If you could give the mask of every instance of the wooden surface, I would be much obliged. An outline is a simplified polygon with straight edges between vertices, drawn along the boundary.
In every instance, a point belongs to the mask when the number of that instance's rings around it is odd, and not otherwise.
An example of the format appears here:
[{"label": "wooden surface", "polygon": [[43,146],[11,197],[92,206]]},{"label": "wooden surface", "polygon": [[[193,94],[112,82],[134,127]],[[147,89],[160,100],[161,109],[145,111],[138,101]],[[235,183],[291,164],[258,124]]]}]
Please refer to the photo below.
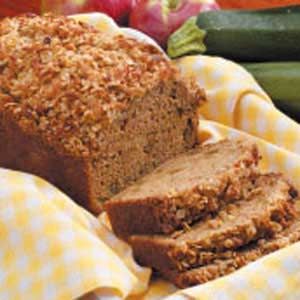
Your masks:
[{"label": "wooden surface", "polygon": [[17,15],[18,14],[30,12],[30,13],[34,13],[39,14],[40,12],[41,0],[0,0],[0,17]]}]

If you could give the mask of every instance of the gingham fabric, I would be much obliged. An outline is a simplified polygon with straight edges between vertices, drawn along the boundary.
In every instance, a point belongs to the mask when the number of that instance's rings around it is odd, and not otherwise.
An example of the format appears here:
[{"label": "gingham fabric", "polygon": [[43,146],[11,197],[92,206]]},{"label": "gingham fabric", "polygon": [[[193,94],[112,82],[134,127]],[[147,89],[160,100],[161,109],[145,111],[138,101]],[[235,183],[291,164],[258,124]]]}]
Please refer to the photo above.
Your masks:
[{"label": "gingham fabric", "polygon": [[232,62],[218,57],[198,56],[189,56],[175,61],[185,76],[192,76],[196,78],[200,86],[205,87],[208,99],[208,103],[202,107],[201,112],[204,118],[215,121],[227,126],[244,131],[293,152],[300,154],[300,128],[298,124],[276,109],[268,96],[258,85],[250,74],[246,72],[243,68]]},{"label": "gingham fabric", "polygon": [[[100,299],[107,300],[123,299],[132,300],[189,299],[230,300],[282,299],[295,300],[300,299],[300,242],[257,261],[232,274],[209,283],[184,290],[178,290],[171,284],[159,278],[149,282],[150,269],[139,267],[133,260],[131,249],[123,242],[117,239],[111,231],[105,214],[96,219],[51,185],[40,179],[29,175],[0,168],[0,299],[57,300],[81,299],[90,300]],[[269,98],[246,71],[231,62],[218,58],[199,56],[182,58],[175,62],[186,76],[195,76],[201,86],[205,87],[209,101],[201,110],[202,118],[199,129],[199,137],[204,142],[211,142],[226,137],[246,136],[256,141],[264,158],[262,164],[262,169],[280,171],[286,174],[300,189],[300,146],[297,138],[300,134],[300,127],[276,109]],[[151,39],[131,29],[121,29],[109,18],[101,14],[78,15],[75,18],[88,22],[110,34],[126,34],[154,44]]]},{"label": "gingham fabric", "polygon": [[150,270],[139,267],[132,259],[131,252],[127,245],[119,240],[103,225],[95,218],[72,202],[69,198],[51,185],[41,179],[29,175],[3,169],[0,170],[0,299],[6,300],[29,299],[75,299],[89,291],[98,288],[118,288],[118,294],[124,298],[131,293],[139,293],[145,289],[150,275]]},{"label": "gingham fabric", "polygon": [[166,298],[168,300],[190,299],[207,300],[205,299],[228,300],[272,300],[293,300],[300,299],[300,291],[299,287],[300,283],[300,265],[299,244],[295,244],[287,248],[272,254],[267,257],[263,258],[259,261],[253,263],[229,276],[224,277],[218,280],[191,288]]}]

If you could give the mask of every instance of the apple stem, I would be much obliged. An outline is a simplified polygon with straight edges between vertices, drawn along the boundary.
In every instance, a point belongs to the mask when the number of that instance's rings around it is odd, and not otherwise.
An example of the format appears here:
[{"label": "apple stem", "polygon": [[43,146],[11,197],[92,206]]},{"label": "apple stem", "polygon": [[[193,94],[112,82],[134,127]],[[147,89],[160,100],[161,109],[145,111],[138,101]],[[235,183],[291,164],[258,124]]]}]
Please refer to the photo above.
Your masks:
[{"label": "apple stem", "polygon": [[168,0],[168,5],[170,9],[176,9],[178,5],[179,0]]}]

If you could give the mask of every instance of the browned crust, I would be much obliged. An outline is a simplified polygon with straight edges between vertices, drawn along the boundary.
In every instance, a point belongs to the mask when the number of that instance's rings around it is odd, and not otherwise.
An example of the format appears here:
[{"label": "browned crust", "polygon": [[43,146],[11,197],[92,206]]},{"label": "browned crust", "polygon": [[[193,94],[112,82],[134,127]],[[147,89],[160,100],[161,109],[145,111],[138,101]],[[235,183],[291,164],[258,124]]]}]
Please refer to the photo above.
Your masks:
[{"label": "browned crust", "polygon": [[[75,20],[61,16],[42,16],[7,18],[0,22],[0,59],[1,63],[0,82],[0,103],[33,131],[41,133],[54,145],[59,144],[59,148],[74,154],[92,154],[101,147],[94,135],[107,126],[120,114],[127,109],[133,99],[142,98],[147,92],[162,82],[179,79],[178,71],[161,53],[156,47],[121,35],[117,36],[104,34],[93,27]],[[204,99],[202,91],[198,88],[190,91],[201,103]]]},{"label": "browned crust", "polygon": [[[105,203],[105,209],[109,216],[114,231],[117,235],[126,239],[127,236],[134,234],[142,234],[171,233],[178,229],[182,228],[182,224],[190,224],[195,221],[200,219],[209,213],[218,211],[224,204],[240,199],[243,195],[245,186],[244,182],[256,175],[256,167],[260,158],[257,146],[253,143],[243,140],[238,141],[232,141],[232,143],[237,142],[238,145],[244,147],[244,155],[238,159],[232,168],[212,178],[214,184],[193,186],[190,190],[186,190],[183,194],[175,194],[153,198],[133,199],[127,201],[116,196],[111,200]],[[209,148],[213,145],[207,145],[202,147]],[[228,140],[220,141],[221,145]],[[201,151],[201,148],[196,151]]]},{"label": "browned crust", "polygon": [[221,258],[209,265],[183,272],[179,272],[170,270],[165,270],[161,272],[162,275],[180,288],[186,288],[195,285],[205,283],[231,273],[252,262],[266,255],[290,245],[300,240],[300,223],[299,218],[291,227],[279,234],[278,234],[272,239],[267,240],[263,239],[240,250],[235,252],[231,252],[223,253],[223,258]]},{"label": "browned crust", "polygon": [[[79,203],[95,213],[99,213],[102,208],[98,200],[102,196],[98,191],[101,184],[94,177],[95,162],[103,153],[110,154],[108,145],[104,150],[103,144],[109,145],[104,131],[120,121],[135,101],[143,101],[144,97],[154,90],[172,83],[180,87],[178,98],[185,99],[189,105],[185,105],[195,129],[198,121],[196,108],[205,101],[204,91],[193,80],[187,81],[183,80],[173,64],[163,56],[159,50],[155,47],[124,36],[113,36],[102,33],[92,26],[61,16],[44,15],[46,16],[24,16],[3,19],[0,23],[0,110],[2,126],[0,132],[2,146],[0,150],[0,166],[33,173],[46,179],[61,189]],[[169,156],[176,155],[180,151],[174,146]],[[152,162],[147,167],[150,171],[156,166]],[[196,130],[192,130],[192,138],[196,139]],[[150,132],[144,132],[145,136]]]},{"label": "browned crust", "polygon": [[[208,240],[183,241],[177,239],[176,234],[172,236],[162,236],[134,235],[129,238],[129,242],[133,248],[135,256],[140,263],[144,265],[153,267],[160,270],[171,269],[182,271],[198,266],[206,264],[218,257],[219,253],[227,249],[235,249],[262,237],[271,236],[281,231],[289,225],[295,216],[295,207],[293,199],[296,195],[293,188],[288,182],[284,181],[281,175],[272,173],[267,175],[261,175],[268,180],[268,176],[274,180],[281,180],[282,188],[281,193],[278,194],[278,200],[258,216],[248,220],[236,227],[230,227],[225,231],[218,232],[213,236],[209,236]],[[191,230],[194,230],[192,225]]]},{"label": "browned crust", "polygon": [[90,199],[91,188],[90,184],[91,180],[90,176],[91,172],[89,162],[84,158],[76,157],[57,152],[39,136],[33,135],[22,130],[9,114],[0,113],[0,138],[2,146],[0,148],[0,163],[1,167],[12,169],[16,169],[25,172],[31,173],[42,177],[55,185],[83,206],[91,208],[92,203],[88,202]]}]

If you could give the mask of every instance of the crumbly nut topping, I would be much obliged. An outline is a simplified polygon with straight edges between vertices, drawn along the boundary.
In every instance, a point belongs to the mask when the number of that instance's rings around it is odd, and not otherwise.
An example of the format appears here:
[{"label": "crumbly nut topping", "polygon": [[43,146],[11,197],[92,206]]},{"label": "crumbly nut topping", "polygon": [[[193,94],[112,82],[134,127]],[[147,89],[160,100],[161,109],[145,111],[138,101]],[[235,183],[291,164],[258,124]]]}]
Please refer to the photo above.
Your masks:
[{"label": "crumbly nut topping", "polygon": [[[205,185],[196,186],[194,189],[186,191],[183,195],[175,191],[172,194],[168,195],[172,200],[167,208],[164,205],[158,206],[159,219],[163,233],[168,233],[175,228],[181,228],[183,223],[190,224],[208,215],[226,207],[226,211],[220,213],[220,218],[212,219],[210,223],[211,228],[217,228],[222,226],[222,215],[227,219],[232,214],[232,218],[235,218],[234,213],[237,209],[237,206],[232,203],[242,198],[244,198],[249,195],[248,189],[254,187],[250,180],[257,175],[257,171],[256,167],[257,161],[253,156],[253,161],[251,166],[238,168],[232,171],[228,170],[224,175],[220,174],[219,178],[215,177],[214,182],[211,186]],[[174,234],[178,237],[178,232]]]},{"label": "crumbly nut topping", "polygon": [[[174,270],[162,271],[164,275],[180,287],[183,288],[197,284],[204,283],[233,272],[245,265],[275,251],[288,246],[300,240],[300,223],[298,218],[290,227],[279,233],[272,238],[264,239],[260,239],[235,251],[228,251],[219,253],[207,252],[202,253],[201,261],[208,264],[197,268],[195,268],[185,272],[188,268],[192,267],[186,262],[179,267],[179,272]],[[190,261],[197,265],[197,260],[191,258]]]},{"label": "crumbly nut topping", "polygon": [[[226,251],[235,249],[261,238],[273,236],[285,230],[295,219],[297,210],[292,196],[289,192],[291,185],[279,174],[272,173],[258,176],[253,187],[253,193],[249,193],[250,199],[245,199],[227,205],[214,216],[208,216],[205,221],[192,226],[191,231],[192,235],[185,231],[179,231],[171,236],[174,239],[183,241],[185,243],[180,244],[168,251],[168,255],[173,264],[179,270],[185,270],[187,265],[191,268],[194,266],[198,266],[206,263],[207,257],[203,257],[203,253],[231,253]],[[264,201],[264,206],[260,205],[260,201]],[[270,186],[263,189],[263,186]],[[250,201],[253,205],[249,206]]]},{"label": "crumbly nut topping", "polygon": [[0,109],[11,111],[22,127],[33,132],[41,132],[46,140],[57,141],[72,153],[88,153],[98,147],[98,141],[101,137],[101,130],[115,118],[127,107],[130,100],[136,98],[141,97],[159,83],[176,77],[176,71],[171,65],[155,47],[123,36],[112,36],[107,33],[102,33],[90,26],[67,18],[47,15],[42,17],[34,16],[23,16],[11,19],[7,18],[0,22]]}]

